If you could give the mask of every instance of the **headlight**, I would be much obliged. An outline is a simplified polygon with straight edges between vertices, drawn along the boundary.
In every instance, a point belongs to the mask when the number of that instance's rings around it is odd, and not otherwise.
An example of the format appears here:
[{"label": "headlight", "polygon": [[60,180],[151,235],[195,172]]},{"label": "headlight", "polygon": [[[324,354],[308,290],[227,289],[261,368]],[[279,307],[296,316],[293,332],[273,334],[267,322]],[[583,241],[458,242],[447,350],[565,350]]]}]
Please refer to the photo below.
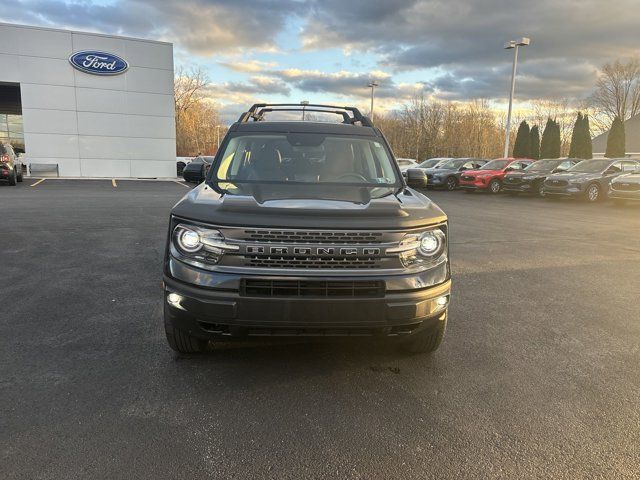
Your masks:
[{"label": "headlight", "polygon": [[227,243],[221,232],[215,229],[206,227],[180,223],[173,228],[171,243],[171,254],[176,258],[188,264],[202,268],[209,269],[218,263],[225,253],[239,250],[239,246],[233,244]]},{"label": "headlight", "polygon": [[438,228],[422,232],[406,234],[397,247],[393,247],[386,250],[387,254],[394,253],[398,253],[403,266],[408,269],[415,270],[422,270],[431,268],[447,260],[447,241],[446,236],[443,230]]}]

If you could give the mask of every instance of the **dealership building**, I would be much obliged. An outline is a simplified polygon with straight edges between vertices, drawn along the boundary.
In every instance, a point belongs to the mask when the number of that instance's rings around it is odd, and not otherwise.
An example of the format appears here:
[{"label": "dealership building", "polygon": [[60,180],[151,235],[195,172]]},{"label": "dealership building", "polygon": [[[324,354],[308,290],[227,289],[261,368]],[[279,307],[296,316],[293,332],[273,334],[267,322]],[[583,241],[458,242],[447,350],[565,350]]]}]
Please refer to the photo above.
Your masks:
[{"label": "dealership building", "polygon": [[26,162],[36,168],[66,177],[114,177],[155,178],[176,176],[176,152],[173,86],[173,47],[170,43],[89,33],[5,24],[0,23],[0,142],[10,142],[17,151],[24,151]]}]

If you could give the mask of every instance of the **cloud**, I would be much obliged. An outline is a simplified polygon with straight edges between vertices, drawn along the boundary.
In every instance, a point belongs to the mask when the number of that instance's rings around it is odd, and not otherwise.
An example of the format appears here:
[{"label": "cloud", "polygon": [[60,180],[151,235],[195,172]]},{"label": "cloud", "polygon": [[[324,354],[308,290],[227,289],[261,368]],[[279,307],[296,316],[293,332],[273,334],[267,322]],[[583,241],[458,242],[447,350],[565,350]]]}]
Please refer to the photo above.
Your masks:
[{"label": "cloud", "polygon": [[242,61],[228,62],[218,62],[219,64],[228,68],[234,71],[244,73],[256,73],[261,72],[267,69],[271,69],[277,66],[277,62],[269,62],[261,61],[253,59],[253,60]]},{"label": "cloud", "polygon": [[302,31],[303,46],[308,50],[335,48],[373,53],[378,56],[381,66],[394,72],[415,70],[442,74],[435,84],[452,98],[472,98],[476,97],[503,98],[508,90],[512,52],[503,50],[504,42],[524,35],[532,38],[532,45],[521,50],[520,76],[517,87],[523,97],[548,96],[584,96],[592,87],[597,66],[616,58],[630,56],[639,52],[637,41],[638,7],[637,0],[561,2],[554,0],[540,0],[536,2],[515,2],[503,0],[430,1],[398,0],[391,2],[380,0],[314,0],[312,12]]},{"label": "cloud", "polygon": [[84,1],[69,2],[60,0],[17,0],[3,5],[0,16],[4,21],[68,28],[112,34],[129,35],[170,41],[192,53],[206,57],[221,53],[228,54],[243,52],[249,49],[256,51],[277,51],[275,38],[284,28],[288,16],[300,11],[304,4],[295,0],[252,0],[250,5],[232,0],[116,0],[111,3],[92,3]]}]

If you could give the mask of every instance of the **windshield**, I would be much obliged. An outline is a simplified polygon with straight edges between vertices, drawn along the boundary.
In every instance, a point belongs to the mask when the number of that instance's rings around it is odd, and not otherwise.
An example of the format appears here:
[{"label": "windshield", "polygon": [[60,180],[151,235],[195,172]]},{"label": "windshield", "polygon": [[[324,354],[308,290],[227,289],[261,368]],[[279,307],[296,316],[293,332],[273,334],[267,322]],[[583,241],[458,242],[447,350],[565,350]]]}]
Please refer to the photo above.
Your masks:
[{"label": "windshield", "polygon": [[396,174],[393,160],[385,145],[376,138],[302,133],[239,134],[232,137],[227,142],[218,167],[209,179],[230,193],[252,193],[251,185],[259,184],[277,186],[282,192],[282,186],[288,185],[307,188],[314,186],[331,185],[338,187],[370,187],[380,193],[381,187],[388,193],[389,188],[398,188],[401,184]]},{"label": "windshield", "polygon": [[586,173],[597,173],[601,172],[607,168],[611,162],[608,160],[583,160],[567,171],[573,172]]},{"label": "windshield", "polygon": [[551,171],[557,167],[563,160],[539,160],[528,166],[524,170],[528,172],[547,172]]},{"label": "windshield", "polygon": [[510,162],[510,160],[494,160],[484,164],[481,168],[480,166],[480,170],[501,170],[505,168]]},{"label": "windshield", "polygon": [[435,168],[442,169],[457,169],[462,166],[467,162],[467,159],[460,159],[458,160],[452,160],[445,162],[440,165],[439,165]]},{"label": "windshield", "polygon": [[423,162],[419,164],[419,167],[424,168],[433,168],[441,162],[443,161],[443,159],[437,158],[435,159],[430,159]]}]

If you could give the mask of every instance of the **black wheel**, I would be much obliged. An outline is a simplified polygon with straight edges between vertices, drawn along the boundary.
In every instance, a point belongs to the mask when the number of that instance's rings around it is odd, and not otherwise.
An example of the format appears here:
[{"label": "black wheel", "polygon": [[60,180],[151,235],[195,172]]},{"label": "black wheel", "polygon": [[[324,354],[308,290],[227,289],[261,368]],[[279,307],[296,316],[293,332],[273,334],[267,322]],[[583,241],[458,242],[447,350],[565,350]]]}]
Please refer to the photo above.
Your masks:
[{"label": "black wheel", "polygon": [[458,182],[456,178],[454,177],[448,177],[445,186],[446,190],[451,191],[455,190],[457,187]]},{"label": "black wheel", "polygon": [[501,184],[500,180],[496,179],[492,179],[489,184],[489,189],[490,193],[495,194],[499,193],[501,189]]},{"label": "black wheel", "polygon": [[169,345],[173,350],[179,353],[200,353],[206,350],[208,342],[206,340],[194,337],[179,329],[175,328],[165,314],[164,324],[165,328],[166,338]]},{"label": "black wheel", "polygon": [[537,193],[539,197],[545,197],[544,186],[542,182],[540,182],[536,187]]},{"label": "black wheel", "polygon": [[15,186],[17,183],[16,174],[15,169],[9,172],[8,182],[10,186]]},{"label": "black wheel", "polygon": [[594,203],[600,200],[601,196],[601,191],[600,186],[596,183],[591,183],[587,188],[585,192],[585,199],[590,203]]},{"label": "black wheel", "polygon": [[445,312],[444,318],[438,322],[437,328],[423,330],[412,334],[410,338],[404,341],[401,348],[402,351],[410,353],[431,353],[437,350],[442,342],[446,331],[448,312]]},{"label": "black wheel", "polygon": [[21,167],[18,174],[16,179],[18,183],[19,182],[23,182],[23,171],[22,167]]}]

